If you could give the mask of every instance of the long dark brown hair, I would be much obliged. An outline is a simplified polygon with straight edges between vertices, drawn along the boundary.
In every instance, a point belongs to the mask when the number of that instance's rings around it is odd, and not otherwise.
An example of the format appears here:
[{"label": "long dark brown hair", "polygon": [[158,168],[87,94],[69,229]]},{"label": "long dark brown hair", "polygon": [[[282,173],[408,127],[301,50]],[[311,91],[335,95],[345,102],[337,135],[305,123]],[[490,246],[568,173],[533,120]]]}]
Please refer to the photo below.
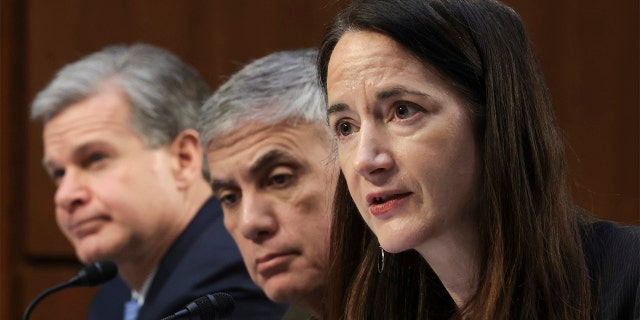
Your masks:
[{"label": "long dark brown hair", "polygon": [[327,67],[335,45],[347,31],[366,30],[387,35],[448,81],[467,102],[481,156],[481,186],[477,191],[479,198],[478,214],[482,256],[477,274],[478,286],[472,297],[462,308],[458,308],[426,261],[414,250],[386,256],[385,269],[379,274],[376,265],[380,252],[375,236],[362,220],[349,194],[344,176],[340,176],[334,204],[326,319],[449,319],[453,318],[488,319],[593,319],[596,309],[580,239],[579,226],[587,217],[571,200],[566,183],[566,169],[563,141],[556,123],[551,101],[539,65],[519,17],[511,8],[497,1],[483,0],[356,0],[336,16],[325,34],[318,59],[319,77],[326,94]]}]

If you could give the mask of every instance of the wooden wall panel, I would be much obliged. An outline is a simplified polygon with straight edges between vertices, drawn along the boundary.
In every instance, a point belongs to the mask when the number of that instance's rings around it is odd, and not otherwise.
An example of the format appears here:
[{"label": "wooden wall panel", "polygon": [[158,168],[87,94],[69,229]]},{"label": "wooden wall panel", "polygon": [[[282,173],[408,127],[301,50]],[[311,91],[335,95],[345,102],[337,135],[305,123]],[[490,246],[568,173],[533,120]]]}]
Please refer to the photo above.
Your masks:
[{"label": "wooden wall panel", "polygon": [[9,52],[9,40],[12,33],[10,29],[11,15],[7,13],[10,11],[9,3],[0,2],[0,318],[5,319],[9,317],[7,300],[9,299],[8,289],[11,285],[9,255],[8,250],[11,248],[6,240],[10,231],[9,224],[10,220],[8,215],[4,213],[9,211],[8,198],[5,194],[9,191],[7,172],[8,165],[7,156],[9,149],[8,129],[9,119],[8,108],[4,107],[8,105],[10,100],[9,95],[5,94],[8,90],[9,73],[5,68],[10,65]]},{"label": "wooden wall panel", "polygon": [[[31,314],[30,320],[73,319],[85,319],[91,300],[98,288],[88,287],[76,287],[74,288],[67,288],[49,295],[43,299],[36,305]],[[31,265],[24,267],[18,284],[21,289],[19,293],[21,302],[18,309],[23,312],[31,301],[38,295],[45,290],[56,285],[67,281],[82,267],[78,264],[73,265],[47,264]]]},{"label": "wooden wall panel", "polygon": [[618,0],[613,2],[591,1],[549,1],[507,0],[519,13],[524,21],[540,60],[551,92],[558,120],[565,136],[574,194],[577,202],[600,217],[631,224],[640,224],[640,160],[639,156],[640,138],[640,100],[639,63],[640,33],[638,0]]},{"label": "wooden wall panel", "polygon": [[23,9],[21,1],[8,1],[2,0],[0,4],[0,319],[18,319],[15,309],[18,300],[14,293],[20,288],[16,281],[19,264],[19,254],[21,250],[20,231],[23,224],[19,217],[24,211],[24,197],[21,191],[25,185],[21,175],[25,171],[24,156],[20,148],[24,143],[24,128],[19,125],[24,114],[18,106],[23,102],[24,82],[23,74],[22,43]]},{"label": "wooden wall panel", "polygon": [[8,131],[9,117],[8,108],[4,107],[8,105],[10,100],[9,95],[5,94],[8,90],[9,73],[5,68],[10,65],[9,53],[9,40],[12,33],[10,28],[11,15],[7,14],[10,10],[9,3],[0,2],[0,318],[5,319],[9,318],[8,306],[9,290],[11,283],[10,269],[11,267],[8,250],[10,249],[9,242],[6,240],[10,231],[9,224],[10,222],[9,215],[4,212],[9,212],[8,197],[4,195],[9,191],[9,180],[7,176],[7,169],[9,165],[7,160],[7,155],[9,151],[9,144]]}]

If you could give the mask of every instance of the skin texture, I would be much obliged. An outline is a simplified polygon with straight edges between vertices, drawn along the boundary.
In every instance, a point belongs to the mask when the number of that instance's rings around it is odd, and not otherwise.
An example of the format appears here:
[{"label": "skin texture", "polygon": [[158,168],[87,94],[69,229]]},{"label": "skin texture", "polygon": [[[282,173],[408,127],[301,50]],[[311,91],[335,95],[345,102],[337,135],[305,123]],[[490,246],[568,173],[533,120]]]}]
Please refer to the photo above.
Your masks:
[{"label": "skin texture", "polygon": [[214,194],[221,202],[224,214],[224,223],[238,245],[253,281],[261,287],[269,298],[277,302],[292,302],[320,313],[329,240],[331,198],[337,178],[337,165],[332,154],[326,131],[313,124],[265,124],[250,122],[237,126],[238,129],[214,139],[207,149],[208,163],[211,170],[211,178]]},{"label": "skin texture", "polygon": [[346,33],[337,44],[329,62],[327,84],[330,125],[338,140],[339,162],[352,196],[364,220],[376,235],[382,247],[393,253],[415,248],[429,263],[458,302],[463,301],[473,287],[477,241],[475,207],[479,173],[479,162],[472,124],[466,113],[465,103],[453,89],[435,73],[386,36],[368,31],[352,31]]},{"label": "skin texture", "polygon": [[[150,149],[145,146],[137,133],[130,128],[130,107],[123,93],[115,87],[109,87],[81,101],[69,106],[49,121],[44,128],[44,165],[57,187],[55,195],[56,219],[60,229],[73,245],[79,259],[85,263],[106,259],[114,260],[118,264],[122,277],[134,288],[139,287],[172,242],[185,227],[210,193],[206,188],[206,181],[201,178],[199,156],[202,152],[198,145],[197,133],[190,131],[182,132],[170,146]],[[198,178],[204,187],[192,188]]]}]

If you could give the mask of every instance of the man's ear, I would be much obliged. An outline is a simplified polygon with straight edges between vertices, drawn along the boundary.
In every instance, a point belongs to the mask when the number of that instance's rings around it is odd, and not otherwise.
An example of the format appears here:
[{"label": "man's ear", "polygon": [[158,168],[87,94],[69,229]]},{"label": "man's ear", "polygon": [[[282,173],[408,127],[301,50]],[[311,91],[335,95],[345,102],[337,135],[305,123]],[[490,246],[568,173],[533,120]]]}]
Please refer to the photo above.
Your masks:
[{"label": "man's ear", "polygon": [[180,188],[185,188],[192,184],[195,179],[202,179],[202,170],[203,152],[199,140],[199,135],[197,131],[192,129],[186,129],[179,134],[171,143],[169,150],[172,155],[174,160],[172,165],[175,178]]}]

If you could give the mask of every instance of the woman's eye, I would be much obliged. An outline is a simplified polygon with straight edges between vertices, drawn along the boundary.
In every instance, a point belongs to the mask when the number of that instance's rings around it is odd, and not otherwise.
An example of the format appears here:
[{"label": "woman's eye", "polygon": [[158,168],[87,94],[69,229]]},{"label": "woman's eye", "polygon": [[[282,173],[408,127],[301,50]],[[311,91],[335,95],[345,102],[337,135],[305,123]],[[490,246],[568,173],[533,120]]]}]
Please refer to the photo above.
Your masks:
[{"label": "woman's eye", "polygon": [[336,129],[337,131],[340,136],[347,136],[353,133],[353,125],[350,123],[346,121],[340,120],[336,125]]},{"label": "woman's eye", "polygon": [[396,106],[395,111],[395,117],[399,119],[406,119],[411,117],[418,112],[417,107],[413,106],[409,104],[404,103]]}]

